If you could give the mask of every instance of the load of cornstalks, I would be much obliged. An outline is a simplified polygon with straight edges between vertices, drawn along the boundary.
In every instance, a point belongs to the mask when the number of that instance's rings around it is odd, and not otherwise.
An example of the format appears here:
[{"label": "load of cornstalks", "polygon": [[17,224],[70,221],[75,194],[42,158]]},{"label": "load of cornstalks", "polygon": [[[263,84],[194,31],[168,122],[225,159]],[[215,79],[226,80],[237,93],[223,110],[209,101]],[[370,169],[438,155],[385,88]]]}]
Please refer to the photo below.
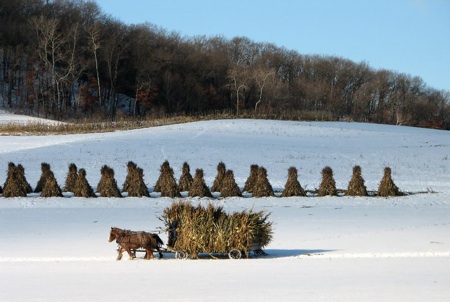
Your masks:
[{"label": "load of cornstalks", "polygon": [[168,246],[175,251],[182,251],[188,253],[191,258],[197,258],[199,253],[227,253],[234,249],[240,251],[245,255],[254,250],[259,250],[268,245],[272,238],[272,222],[268,221],[270,213],[249,211],[235,212],[231,214],[227,214],[221,206],[215,206],[211,204],[194,206],[185,201],[175,202],[169,207],[164,210],[161,220],[165,223],[166,229],[169,235],[169,239]]}]

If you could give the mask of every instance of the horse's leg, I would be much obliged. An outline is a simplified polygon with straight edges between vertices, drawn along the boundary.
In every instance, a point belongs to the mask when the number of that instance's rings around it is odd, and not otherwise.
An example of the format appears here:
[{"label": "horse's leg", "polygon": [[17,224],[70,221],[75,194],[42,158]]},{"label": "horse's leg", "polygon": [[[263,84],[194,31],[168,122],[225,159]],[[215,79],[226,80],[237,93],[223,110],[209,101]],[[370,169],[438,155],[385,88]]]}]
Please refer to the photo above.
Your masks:
[{"label": "horse's leg", "polygon": [[153,251],[150,247],[150,249],[146,249],[146,259],[149,260],[154,258],[153,253]]},{"label": "horse's leg", "polygon": [[133,254],[130,248],[126,248],[126,250],[129,256],[129,260],[133,260],[134,258],[133,259]]},{"label": "horse's leg", "polygon": [[156,248],[159,254],[159,257],[160,259],[163,258],[163,255],[158,245]]},{"label": "horse's leg", "polygon": [[118,255],[116,259],[117,260],[121,260],[122,258],[122,254],[124,250],[121,246],[118,250]]}]

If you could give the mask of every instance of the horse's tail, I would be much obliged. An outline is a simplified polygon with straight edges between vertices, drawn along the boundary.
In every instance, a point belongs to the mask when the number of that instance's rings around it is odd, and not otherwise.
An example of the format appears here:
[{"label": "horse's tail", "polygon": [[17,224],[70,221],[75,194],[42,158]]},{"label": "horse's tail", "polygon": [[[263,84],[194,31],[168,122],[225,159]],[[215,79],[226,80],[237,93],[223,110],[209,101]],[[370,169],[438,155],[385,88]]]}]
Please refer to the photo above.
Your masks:
[{"label": "horse's tail", "polygon": [[159,246],[164,245],[164,243],[160,237],[156,234],[152,234],[153,237],[157,242]]}]

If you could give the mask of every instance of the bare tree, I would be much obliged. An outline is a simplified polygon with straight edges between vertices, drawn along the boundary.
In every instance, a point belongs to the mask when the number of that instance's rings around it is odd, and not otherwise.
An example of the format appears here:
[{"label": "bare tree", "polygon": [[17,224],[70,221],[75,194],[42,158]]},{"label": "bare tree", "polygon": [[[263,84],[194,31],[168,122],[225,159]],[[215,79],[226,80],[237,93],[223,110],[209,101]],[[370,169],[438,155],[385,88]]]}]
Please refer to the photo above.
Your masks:
[{"label": "bare tree", "polygon": [[151,24],[132,25],[129,35],[130,35],[130,42],[131,62],[133,66],[134,74],[134,84],[135,88],[134,103],[132,110],[133,116],[140,114],[141,108],[146,107],[148,108],[154,93],[156,75],[159,70],[158,66],[155,63],[155,48],[156,34],[152,29]]},{"label": "bare tree", "polygon": [[101,32],[101,28],[99,24],[95,23],[91,25],[86,29],[88,36],[89,44],[89,48],[92,53],[94,57],[97,85],[97,97],[100,108],[102,105],[102,97],[101,82],[100,77],[99,66],[98,51],[101,47],[101,38],[100,36]]},{"label": "bare tree", "polygon": [[105,39],[104,47],[102,49],[103,56],[104,56],[107,68],[107,73],[109,80],[110,87],[109,100],[110,104],[109,108],[110,114],[111,119],[114,119],[116,115],[117,105],[117,96],[116,85],[118,80],[119,66],[121,61],[124,57],[127,46],[126,36],[127,32],[127,28],[123,24],[111,19],[108,25],[109,32],[105,33],[107,35],[107,39]]},{"label": "bare tree", "polygon": [[247,86],[248,76],[248,72],[246,68],[244,67],[235,66],[235,67],[229,70],[228,74],[228,78],[231,83],[229,84],[230,86],[233,90],[236,95],[236,114],[239,115],[240,101],[242,93],[241,91],[245,89]]},{"label": "bare tree", "polygon": [[350,60],[333,56],[306,55],[267,43],[256,43],[245,37],[236,37],[229,40],[222,37],[205,37],[183,38],[178,34],[147,24],[129,26],[102,13],[95,1],[89,0],[0,0],[0,81],[0,102],[5,106],[27,112],[35,110],[58,117],[69,114],[69,105],[85,109],[79,114],[87,114],[92,105],[98,105],[103,114],[115,119],[119,93],[128,96],[131,114],[139,115],[150,109],[156,112],[188,113],[235,108],[238,116],[243,108],[252,108],[257,112],[266,106],[289,117],[296,110],[307,118],[322,119],[342,118],[383,123],[417,125],[450,128],[448,92],[432,90],[420,78],[385,70],[374,70],[365,63],[355,63]]},{"label": "bare tree", "polygon": [[[53,99],[55,99],[54,89],[56,88],[56,51],[61,45],[61,41],[62,37],[57,33],[58,20],[54,19],[47,19],[42,15],[37,17],[33,17],[31,20],[32,25],[36,31],[38,44],[38,53],[44,68],[42,76],[44,78],[50,77],[50,81],[52,88]],[[45,102],[44,104],[43,104],[45,109]]]},{"label": "bare tree", "polygon": [[258,100],[255,105],[255,112],[257,112],[258,106],[261,103],[263,95],[263,91],[269,79],[269,78],[274,76],[275,72],[271,70],[266,68],[260,67],[255,70],[253,74],[253,78],[256,83],[257,84],[259,93],[258,94]]},{"label": "bare tree", "polygon": [[69,85],[77,77],[77,73],[80,73],[80,59],[76,56],[77,42],[79,37],[78,24],[76,23],[70,26],[67,32],[63,33],[59,31],[59,20],[52,18],[47,18],[42,15],[30,19],[36,31],[39,47],[38,51],[40,60],[44,63],[44,69],[43,78],[49,75],[52,88],[53,101],[61,113],[62,108],[65,104],[66,100],[64,96],[64,84]]}]

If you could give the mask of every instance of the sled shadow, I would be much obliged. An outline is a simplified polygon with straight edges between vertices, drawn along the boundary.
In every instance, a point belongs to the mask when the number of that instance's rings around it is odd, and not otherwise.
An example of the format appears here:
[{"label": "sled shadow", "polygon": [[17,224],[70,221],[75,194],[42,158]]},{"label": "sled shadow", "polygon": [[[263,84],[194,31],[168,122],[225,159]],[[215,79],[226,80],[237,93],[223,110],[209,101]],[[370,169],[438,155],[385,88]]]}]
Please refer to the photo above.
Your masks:
[{"label": "sled shadow", "polygon": [[290,249],[292,250],[284,249],[264,249],[265,253],[267,253],[267,258],[283,258],[288,257],[305,256],[322,255],[326,253],[333,252],[336,250],[316,249]]}]

